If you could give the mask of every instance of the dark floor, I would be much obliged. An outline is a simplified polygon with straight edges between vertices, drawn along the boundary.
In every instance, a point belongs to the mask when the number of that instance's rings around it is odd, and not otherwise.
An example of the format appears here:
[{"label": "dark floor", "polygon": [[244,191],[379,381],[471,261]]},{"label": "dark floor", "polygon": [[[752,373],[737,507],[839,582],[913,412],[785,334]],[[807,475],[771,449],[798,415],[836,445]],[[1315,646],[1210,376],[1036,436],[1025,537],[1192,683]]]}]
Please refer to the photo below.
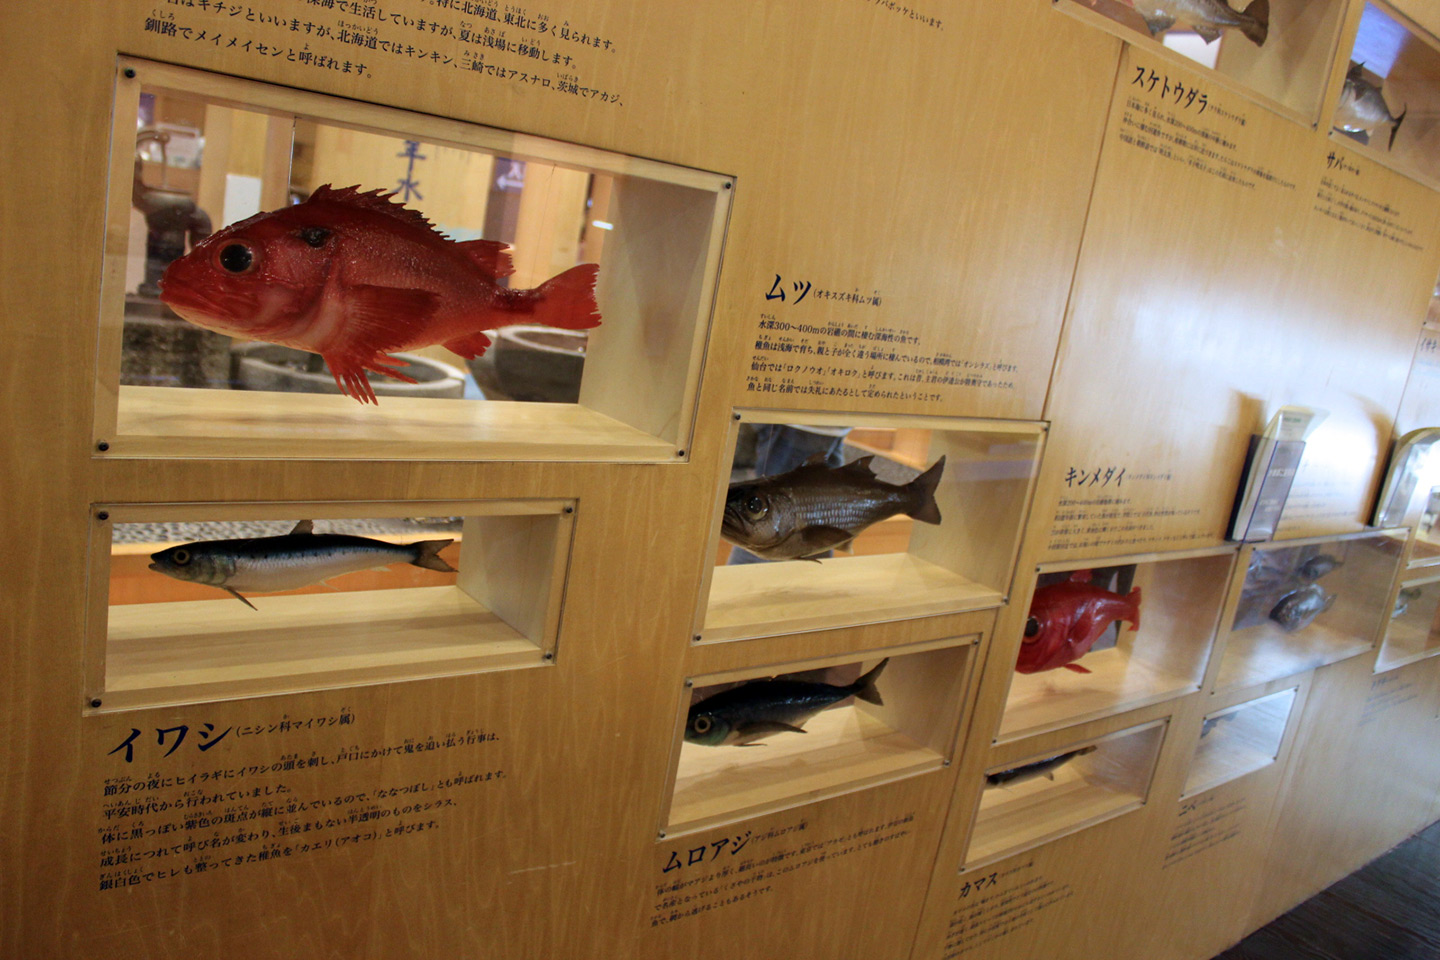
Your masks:
[{"label": "dark floor", "polygon": [[1435,824],[1367,866],[1306,901],[1220,955],[1214,960],[1440,960],[1440,823]]}]

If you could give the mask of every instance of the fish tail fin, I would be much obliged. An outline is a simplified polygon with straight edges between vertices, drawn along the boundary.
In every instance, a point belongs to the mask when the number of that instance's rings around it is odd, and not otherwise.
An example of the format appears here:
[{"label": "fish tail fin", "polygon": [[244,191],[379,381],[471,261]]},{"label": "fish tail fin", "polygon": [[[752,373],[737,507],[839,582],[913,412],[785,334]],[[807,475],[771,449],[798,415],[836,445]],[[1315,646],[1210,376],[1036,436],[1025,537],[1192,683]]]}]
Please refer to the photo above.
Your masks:
[{"label": "fish tail fin", "polygon": [[875,684],[884,668],[888,663],[888,656],[876,666],[856,680],[851,688],[854,696],[858,699],[877,705],[883,706],[883,700]]},{"label": "fish tail fin", "polygon": [[1399,129],[1408,111],[1408,105],[1394,121],[1390,137],[1388,149],[1393,149],[1393,144]]},{"label": "fish tail fin", "polygon": [[1140,626],[1141,587],[1135,586],[1127,597],[1131,601],[1132,611],[1132,615],[1130,619],[1132,630],[1139,630]]},{"label": "fish tail fin", "polygon": [[935,498],[935,491],[941,478],[946,458],[942,456],[937,462],[907,485],[906,489],[910,492],[912,499],[912,507],[907,511],[908,515],[919,521],[937,525],[941,523],[941,514]]},{"label": "fish tail fin", "polygon": [[439,551],[454,542],[453,538],[421,541],[411,544],[416,550],[416,555],[409,563],[424,568],[444,572],[457,572],[450,564],[439,556]]},{"label": "fish tail fin", "polygon": [[1245,22],[1240,25],[1243,34],[1258,46],[1263,46],[1267,38],[1270,12],[1269,7],[1269,0],[1254,0],[1244,11]]},{"label": "fish tail fin", "polygon": [[509,323],[534,323],[565,329],[585,329],[597,326],[602,322],[595,296],[595,286],[598,274],[598,264],[582,264],[565,271],[530,290],[507,291],[501,302]]}]

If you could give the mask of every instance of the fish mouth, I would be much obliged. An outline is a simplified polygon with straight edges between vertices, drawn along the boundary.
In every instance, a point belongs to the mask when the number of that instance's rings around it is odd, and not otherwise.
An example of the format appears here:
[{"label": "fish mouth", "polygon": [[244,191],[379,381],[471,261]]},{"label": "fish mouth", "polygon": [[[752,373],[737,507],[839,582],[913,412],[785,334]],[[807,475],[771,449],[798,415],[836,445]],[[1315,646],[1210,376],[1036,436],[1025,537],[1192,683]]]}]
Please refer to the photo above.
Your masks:
[{"label": "fish mouth", "polygon": [[152,562],[148,564],[148,568],[153,571],[163,573],[164,571],[160,565],[156,562]]}]

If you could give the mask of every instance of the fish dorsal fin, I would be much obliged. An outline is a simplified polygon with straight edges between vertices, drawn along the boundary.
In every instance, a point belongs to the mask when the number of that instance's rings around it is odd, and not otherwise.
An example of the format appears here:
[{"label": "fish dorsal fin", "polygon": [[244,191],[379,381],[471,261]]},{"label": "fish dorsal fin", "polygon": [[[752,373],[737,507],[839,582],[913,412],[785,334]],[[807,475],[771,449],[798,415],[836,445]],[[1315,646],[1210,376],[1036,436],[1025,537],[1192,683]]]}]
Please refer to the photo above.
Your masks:
[{"label": "fish dorsal fin", "polygon": [[459,242],[457,247],[482,270],[490,276],[496,279],[512,275],[515,271],[508,244],[498,241],[482,239]]},{"label": "fish dorsal fin", "polygon": [[1352,61],[1350,66],[1347,71],[1346,79],[1353,81],[1358,81],[1363,79],[1364,62],[1357,63]]},{"label": "fish dorsal fin", "polygon": [[1070,582],[1089,584],[1093,576],[1093,571],[1089,569],[1082,569],[1072,572],[1069,578]]},{"label": "fish dorsal fin", "polygon": [[1219,27],[1211,26],[1198,25],[1193,28],[1206,44],[1213,43],[1221,37],[1222,31]]},{"label": "fish dorsal fin", "polygon": [[854,474],[861,478],[868,479],[876,476],[871,465],[875,455],[867,455],[844,465],[841,469],[846,472]]},{"label": "fish dorsal fin", "polygon": [[434,226],[423,214],[391,200],[396,194],[379,188],[369,191],[362,192],[358,184],[337,189],[327,183],[316,188],[306,203],[333,203],[349,207],[383,214],[405,223],[432,231],[439,235]]},{"label": "fish dorsal fin", "polygon": [[290,532],[290,535],[304,535],[313,534],[313,521],[309,519],[305,519],[298,522]]}]

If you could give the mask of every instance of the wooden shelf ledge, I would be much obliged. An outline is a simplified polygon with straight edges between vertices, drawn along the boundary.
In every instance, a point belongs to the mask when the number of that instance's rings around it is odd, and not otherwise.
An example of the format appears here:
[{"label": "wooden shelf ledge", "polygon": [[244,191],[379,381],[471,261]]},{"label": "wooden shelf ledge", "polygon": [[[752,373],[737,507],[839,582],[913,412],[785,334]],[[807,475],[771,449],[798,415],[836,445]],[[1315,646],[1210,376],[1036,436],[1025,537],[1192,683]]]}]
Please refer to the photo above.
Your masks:
[{"label": "wooden shelf ledge", "polygon": [[1097,779],[1088,779],[1072,762],[1054,771],[1055,780],[1039,778],[1013,785],[990,786],[985,789],[964,868],[968,869],[1023,851],[1120,815],[1143,805],[1144,795],[1115,787]]},{"label": "wooden shelf ledge", "polygon": [[1003,742],[1157,703],[1199,689],[1199,678],[1182,676],[1128,654],[1117,647],[1087,654],[1078,663],[1091,671],[1088,675],[1062,669],[1013,676],[997,740]]},{"label": "wooden shelf ledge", "polygon": [[701,637],[703,642],[736,640],[983,609],[1000,605],[1004,598],[1001,591],[973,582],[953,572],[909,554],[886,554],[869,556],[831,558],[820,562],[796,561],[716,567],[713,574]]},{"label": "wooden shelf ledge", "polygon": [[681,749],[666,832],[670,836],[713,827],[760,813],[785,809],[943,767],[943,757],[853,706],[823,711],[805,724],[806,734],[783,734],[766,739],[760,745],[708,747],[685,743]]},{"label": "wooden shelf ledge", "polygon": [[542,665],[542,649],[456,587],[444,586],[313,595],[254,597],[255,611],[232,599],[111,606],[101,711],[325,688],[355,684]]},{"label": "wooden shelf ledge", "polygon": [[232,390],[123,386],[120,390],[115,437],[105,437],[110,446],[107,457],[503,460],[545,460],[669,462],[679,459],[674,445],[578,404],[562,404],[382,397],[379,406],[360,404],[345,396]]}]

